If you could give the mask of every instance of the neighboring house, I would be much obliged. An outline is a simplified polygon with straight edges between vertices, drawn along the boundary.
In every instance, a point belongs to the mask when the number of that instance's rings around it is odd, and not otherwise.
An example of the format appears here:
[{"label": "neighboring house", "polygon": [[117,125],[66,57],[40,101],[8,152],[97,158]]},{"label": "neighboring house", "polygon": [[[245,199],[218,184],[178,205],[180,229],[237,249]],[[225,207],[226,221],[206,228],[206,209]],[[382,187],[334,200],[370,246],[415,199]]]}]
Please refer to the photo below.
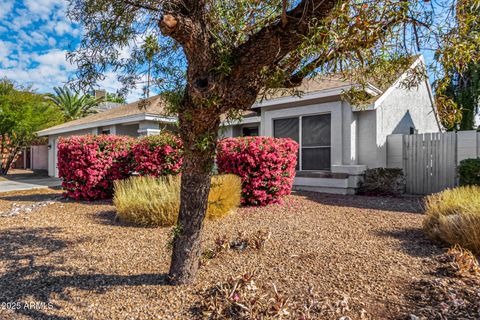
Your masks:
[{"label": "neighboring house", "polygon": [[11,168],[18,169],[27,169],[35,171],[44,171],[48,170],[48,146],[45,144],[40,144],[38,145],[32,145],[28,147],[22,149],[22,150],[18,157],[13,164]]},{"label": "neighboring house", "polygon": [[[416,88],[409,90],[400,85],[403,75],[386,90],[382,91],[371,84],[366,89],[372,97],[372,103],[365,108],[352,107],[348,102],[342,99],[342,93],[356,84],[337,79],[305,81],[300,90],[304,93],[301,97],[279,95],[255,104],[250,112],[246,112],[241,121],[234,123],[224,122],[221,132],[222,137],[257,135],[292,138],[300,143],[298,170],[294,185],[298,189],[335,193],[353,193],[362,174],[366,168],[387,167],[386,141],[388,135],[397,133],[410,134],[414,133],[437,132],[441,130],[435,110],[432,92],[427,79]],[[136,136],[158,134],[163,128],[167,128],[176,122],[176,118],[164,115],[165,106],[161,97],[157,96],[142,102],[133,103],[41,131],[39,136],[49,136],[49,175],[57,175],[56,166],[56,149],[57,139],[62,136],[89,134],[121,134]],[[419,57],[414,64],[423,63],[423,58]]]}]

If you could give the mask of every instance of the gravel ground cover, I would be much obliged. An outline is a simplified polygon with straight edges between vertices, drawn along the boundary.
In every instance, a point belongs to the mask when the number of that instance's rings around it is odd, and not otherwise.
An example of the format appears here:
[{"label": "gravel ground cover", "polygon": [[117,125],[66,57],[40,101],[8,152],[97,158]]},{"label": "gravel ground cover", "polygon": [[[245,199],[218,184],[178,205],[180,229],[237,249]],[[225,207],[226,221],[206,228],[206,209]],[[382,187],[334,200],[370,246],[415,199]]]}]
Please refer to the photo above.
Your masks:
[{"label": "gravel ground cover", "polygon": [[292,308],[303,309],[316,305],[311,319],[423,319],[415,312],[426,305],[418,296],[419,283],[433,280],[440,263],[437,257],[445,251],[431,243],[421,231],[421,198],[382,198],[298,193],[287,198],[284,206],[276,205],[263,208],[244,208],[222,220],[205,222],[204,245],[207,251],[195,285],[176,287],[169,286],[166,280],[170,255],[171,228],[139,228],[116,222],[114,208],[110,202],[82,203],[57,199],[59,192],[51,189],[11,194],[0,194],[0,211],[8,211],[19,204],[27,206],[40,202],[49,204],[35,207],[14,216],[0,218],[0,319],[194,319],[209,315],[216,300],[207,294],[222,284],[246,274],[254,274],[255,289],[259,296],[272,291],[286,312]]}]

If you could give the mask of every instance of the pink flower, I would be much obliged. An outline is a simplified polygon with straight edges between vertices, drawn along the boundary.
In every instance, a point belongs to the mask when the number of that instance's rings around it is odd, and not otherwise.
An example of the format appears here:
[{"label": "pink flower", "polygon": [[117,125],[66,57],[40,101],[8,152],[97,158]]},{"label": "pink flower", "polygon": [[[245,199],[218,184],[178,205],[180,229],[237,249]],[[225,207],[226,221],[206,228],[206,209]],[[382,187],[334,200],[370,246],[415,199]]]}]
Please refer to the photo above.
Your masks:
[{"label": "pink flower", "polygon": [[248,137],[244,138],[228,138],[219,142],[217,150],[217,165],[220,173],[230,173],[238,175],[242,178],[243,187],[242,192],[242,203],[248,205],[266,205],[274,203],[280,203],[283,195],[290,194],[292,187],[295,174],[296,156],[298,149],[298,144],[290,139],[277,139],[270,137]]}]

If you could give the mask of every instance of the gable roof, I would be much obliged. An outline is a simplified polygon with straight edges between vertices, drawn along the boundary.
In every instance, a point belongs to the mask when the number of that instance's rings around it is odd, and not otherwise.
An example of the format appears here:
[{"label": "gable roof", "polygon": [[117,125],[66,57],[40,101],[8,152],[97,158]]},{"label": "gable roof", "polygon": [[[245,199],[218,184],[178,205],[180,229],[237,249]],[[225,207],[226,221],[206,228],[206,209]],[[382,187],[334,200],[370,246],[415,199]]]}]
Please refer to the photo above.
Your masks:
[{"label": "gable roof", "polygon": [[[157,95],[148,99],[141,100],[95,114],[46,129],[38,132],[38,136],[45,136],[79,130],[111,125],[146,120],[150,120],[170,123],[176,121],[176,117],[169,116],[166,111],[167,103],[161,95]],[[304,99],[304,100],[339,96],[345,91],[356,85],[354,82],[337,75],[326,77],[305,79],[300,86],[295,89],[295,91],[301,93],[301,96],[292,96],[292,89],[281,89],[269,92],[264,96],[264,100],[258,100],[252,107],[252,109],[267,106],[285,104]],[[376,108],[379,102],[387,96],[398,82],[402,78],[406,71],[399,73],[399,78],[395,83],[387,84],[387,89],[383,91],[373,84],[367,84],[366,91],[372,95],[371,106],[365,110]],[[245,111],[243,116],[253,121],[259,115],[253,110],[249,111]],[[419,63],[423,62],[423,56],[412,57],[412,67]],[[222,121],[227,120],[223,116]]]},{"label": "gable roof", "polygon": [[39,131],[37,135],[41,136],[95,127],[106,125],[105,122],[113,122],[109,124],[123,123],[131,121],[135,121],[148,120],[153,117],[157,118],[166,122],[172,122],[172,117],[167,116],[166,107],[166,101],[159,95],[144,100],[140,100],[135,102],[94,114],[90,115],[86,117],[71,121],[52,127]]}]

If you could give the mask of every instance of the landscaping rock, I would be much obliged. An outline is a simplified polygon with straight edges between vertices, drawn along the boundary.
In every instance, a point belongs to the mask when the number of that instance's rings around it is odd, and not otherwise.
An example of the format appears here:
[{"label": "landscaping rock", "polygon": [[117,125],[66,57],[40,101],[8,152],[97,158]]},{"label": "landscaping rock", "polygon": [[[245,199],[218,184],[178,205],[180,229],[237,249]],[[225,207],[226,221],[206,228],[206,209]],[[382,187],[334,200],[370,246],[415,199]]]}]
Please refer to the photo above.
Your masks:
[{"label": "landscaping rock", "polygon": [[[10,320],[25,319],[205,319],[198,307],[206,291],[248,272],[255,271],[255,286],[261,296],[267,293],[277,301],[271,305],[265,298],[265,306],[278,307],[285,320],[303,310],[307,319],[337,320],[342,317],[354,319],[409,319],[412,313],[423,320],[424,314],[419,311],[427,300],[414,300],[413,295],[417,281],[430,281],[439,277],[431,274],[442,264],[435,258],[444,251],[432,243],[422,232],[421,200],[417,198],[384,198],[300,193],[287,197],[284,205],[275,205],[259,208],[243,208],[223,219],[205,222],[202,240],[204,250],[210,250],[200,269],[194,284],[176,287],[169,285],[167,275],[170,265],[172,228],[137,228],[115,221],[115,209],[111,202],[79,202],[59,200],[60,192],[37,191],[0,195],[0,211],[10,211],[14,204],[26,205],[20,214],[0,219],[0,319]],[[35,309],[14,309],[10,303],[38,303]],[[461,307],[462,296],[457,295],[451,305]],[[261,307],[258,312],[275,312]],[[26,207],[33,209],[24,214]]]},{"label": "landscaping rock", "polygon": [[0,217],[10,217],[19,215],[25,213],[31,213],[41,208],[55,204],[59,202],[64,197],[58,196],[54,197],[53,197],[49,200],[47,200],[35,203],[29,204],[24,204],[14,203],[12,204],[10,209],[6,211],[0,211]]}]

